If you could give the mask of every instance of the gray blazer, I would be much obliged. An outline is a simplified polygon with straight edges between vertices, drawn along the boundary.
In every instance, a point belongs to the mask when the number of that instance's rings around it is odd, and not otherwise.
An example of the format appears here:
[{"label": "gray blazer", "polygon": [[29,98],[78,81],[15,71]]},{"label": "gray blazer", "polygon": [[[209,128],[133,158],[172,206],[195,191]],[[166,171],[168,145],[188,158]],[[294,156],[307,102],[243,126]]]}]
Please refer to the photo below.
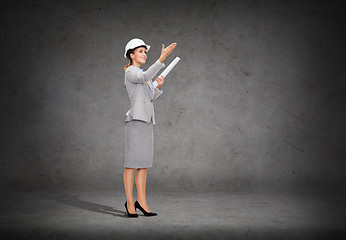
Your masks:
[{"label": "gray blazer", "polygon": [[145,71],[139,68],[132,65],[127,68],[125,72],[125,83],[129,98],[131,103],[131,107],[127,113],[126,122],[134,119],[139,120],[145,121],[149,124],[152,119],[153,123],[155,125],[155,120],[154,107],[153,102],[161,95],[163,91],[156,88],[153,92],[151,89],[148,82],[156,75],[161,68],[165,67],[164,63],[162,63],[158,60]]}]

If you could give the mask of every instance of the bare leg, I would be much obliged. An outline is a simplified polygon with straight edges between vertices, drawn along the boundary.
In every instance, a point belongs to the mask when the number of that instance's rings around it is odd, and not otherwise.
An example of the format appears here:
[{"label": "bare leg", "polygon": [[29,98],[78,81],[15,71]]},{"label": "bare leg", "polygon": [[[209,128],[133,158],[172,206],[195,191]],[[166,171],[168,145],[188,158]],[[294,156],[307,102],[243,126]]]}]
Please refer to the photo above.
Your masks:
[{"label": "bare leg", "polygon": [[145,194],[146,188],[146,182],[147,172],[147,168],[140,168],[142,169],[137,169],[136,176],[136,184],[138,196],[138,201],[141,206],[148,212],[150,212],[146,201],[146,192]]},{"label": "bare leg", "polygon": [[133,192],[134,174],[134,168],[125,168],[124,171],[124,184],[127,200],[127,208],[130,214],[134,214],[136,213],[134,205]]}]

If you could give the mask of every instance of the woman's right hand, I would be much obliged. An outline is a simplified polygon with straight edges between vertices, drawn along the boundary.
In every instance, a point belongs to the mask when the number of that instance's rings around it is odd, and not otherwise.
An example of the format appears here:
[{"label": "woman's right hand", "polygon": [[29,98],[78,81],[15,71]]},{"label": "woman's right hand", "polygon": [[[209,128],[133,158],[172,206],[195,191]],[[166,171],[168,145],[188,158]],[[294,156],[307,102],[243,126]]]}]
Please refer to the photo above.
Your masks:
[{"label": "woman's right hand", "polygon": [[162,86],[164,82],[164,77],[162,76],[160,76],[156,78],[156,81],[158,84],[157,88],[160,89],[161,89]]},{"label": "woman's right hand", "polygon": [[173,43],[166,48],[164,48],[164,44],[162,44],[161,56],[160,56],[159,60],[162,64],[163,62],[167,57],[168,56],[169,56],[176,46],[177,44],[175,43]]}]

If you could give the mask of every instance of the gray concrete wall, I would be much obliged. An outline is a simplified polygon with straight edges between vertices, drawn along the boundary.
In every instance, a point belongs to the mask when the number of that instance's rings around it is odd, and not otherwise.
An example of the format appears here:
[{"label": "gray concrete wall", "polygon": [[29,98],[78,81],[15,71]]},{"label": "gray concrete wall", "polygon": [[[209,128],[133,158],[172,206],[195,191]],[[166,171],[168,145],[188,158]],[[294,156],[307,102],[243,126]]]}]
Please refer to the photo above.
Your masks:
[{"label": "gray concrete wall", "polygon": [[129,107],[127,92],[123,86],[124,66],[128,63],[123,56],[126,43],[134,37],[142,38],[151,47],[144,70],[160,57],[161,45],[177,42],[177,48],[165,61],[166,66],[178,55],[182,60],[167,78],[163,87],[164,92],[155,104],[157,123],[154,128],[154,165],[148,172],[148,187],[176,186],[198,188],[213,188],[224,187],[233,189],[260,188],[290,189],[322,187],[341,187],[346,180],[345,147],[346,137],[345,92],[345,12],[341,1],[316,2],[306,3],[285,1],[131,1],[1,1],[1,8],[1,143],[1,188],[19,189],[50,188],[112,187],[123,185],[124,132],[125,114]]}]

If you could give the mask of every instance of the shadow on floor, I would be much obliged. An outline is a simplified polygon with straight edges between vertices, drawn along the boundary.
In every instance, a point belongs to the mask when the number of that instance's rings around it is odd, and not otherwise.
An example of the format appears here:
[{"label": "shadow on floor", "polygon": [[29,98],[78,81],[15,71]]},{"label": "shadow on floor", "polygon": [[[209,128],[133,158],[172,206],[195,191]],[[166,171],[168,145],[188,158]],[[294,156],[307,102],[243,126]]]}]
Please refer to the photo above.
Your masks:
[{"label": "shadow on floor", "polygon": [[118,217],[128,218],[127,215],[126,211],[121,211],[109,206],[91,202],[84,200],[79,199],[79,195],[63,194],[55,197],[50,197],[49,199],[65,205],[71,206],[85,210],[98,213],[110,214],[110,215]]}]

